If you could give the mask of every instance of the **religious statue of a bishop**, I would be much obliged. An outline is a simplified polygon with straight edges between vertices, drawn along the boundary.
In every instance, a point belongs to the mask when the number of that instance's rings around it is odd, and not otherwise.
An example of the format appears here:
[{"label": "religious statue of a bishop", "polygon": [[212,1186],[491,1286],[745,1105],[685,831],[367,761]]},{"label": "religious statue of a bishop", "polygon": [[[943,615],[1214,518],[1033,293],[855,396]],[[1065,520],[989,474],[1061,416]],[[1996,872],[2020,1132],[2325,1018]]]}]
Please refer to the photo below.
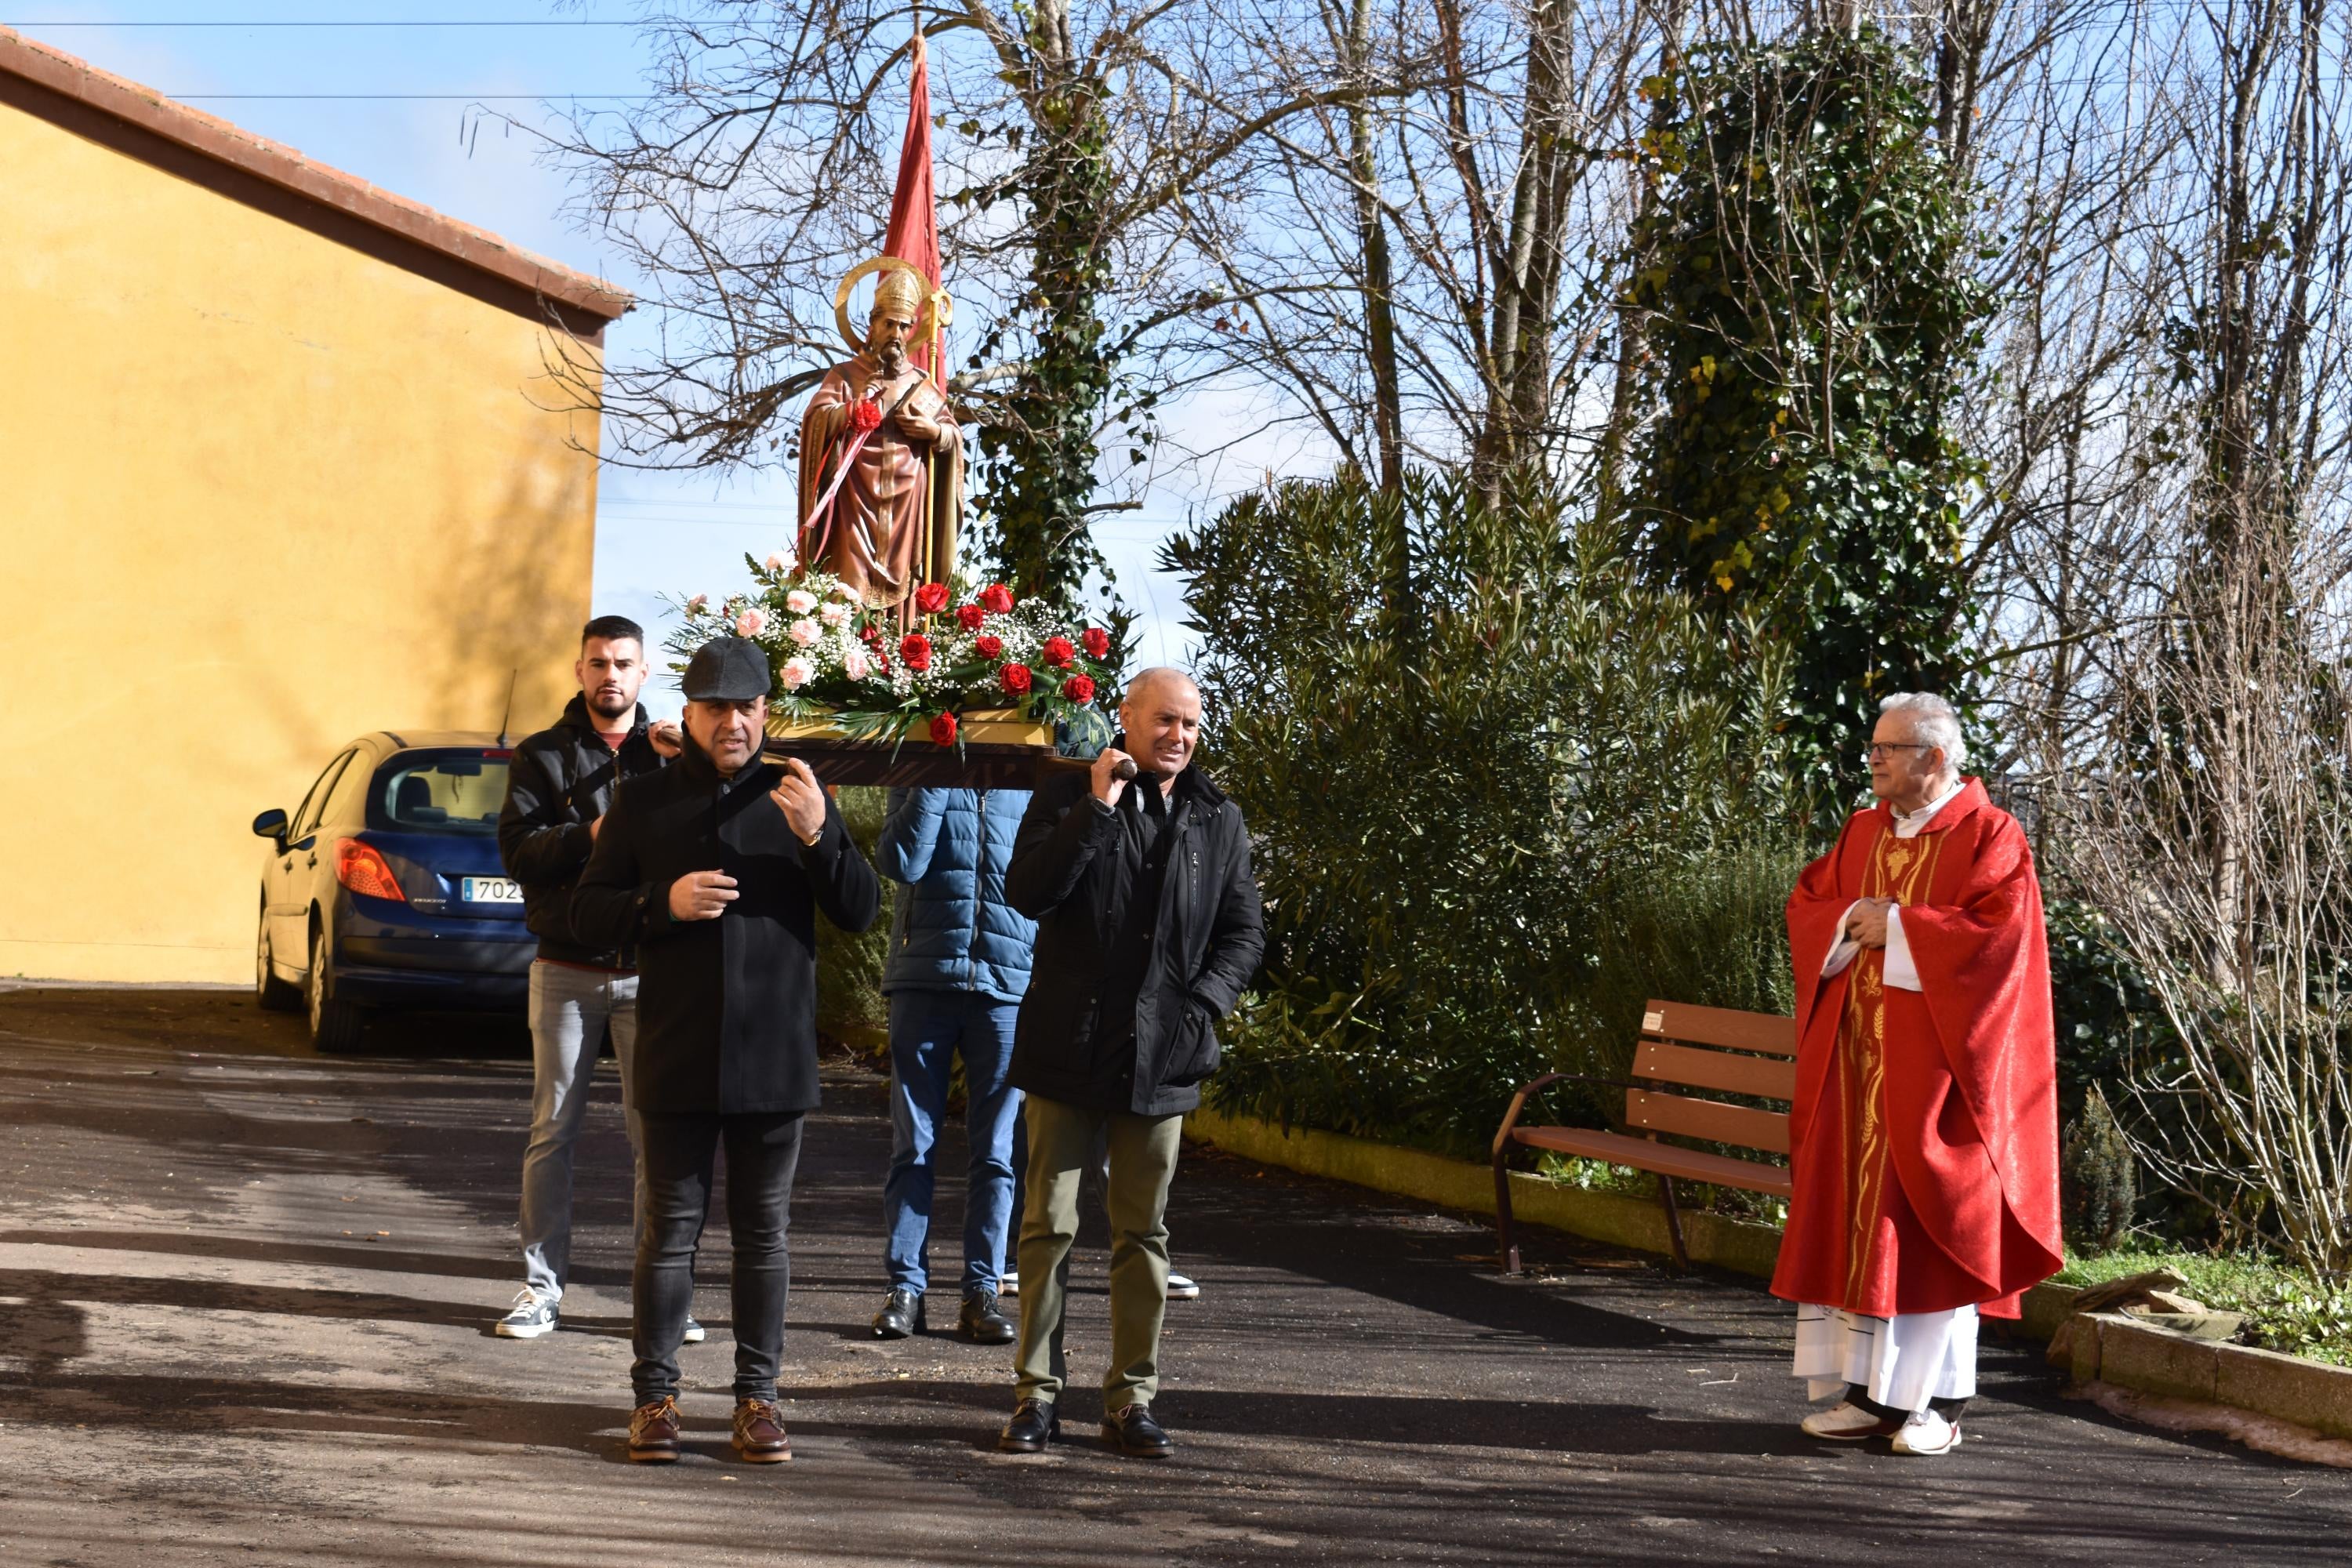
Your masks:
[{"label": "religious statue of a bishop", "polygon": [[868,606],[911,616],[912,596],[925,582],[945,581],[952,570],[961,502],[962,452],[952,409],[934,378],[916,363],[915,349],[927,343],[937,359],[936,339],[948,300],[911,267],[885,257],[863,265],[844,280],[835,309],[845,337],[856,347],[846,311],[848,289],[866,271],[877,274],[873,301],[859,353],[829,369],[803,414],[801,430],[799,555],[803,565],[834,574],[858,593]]}]

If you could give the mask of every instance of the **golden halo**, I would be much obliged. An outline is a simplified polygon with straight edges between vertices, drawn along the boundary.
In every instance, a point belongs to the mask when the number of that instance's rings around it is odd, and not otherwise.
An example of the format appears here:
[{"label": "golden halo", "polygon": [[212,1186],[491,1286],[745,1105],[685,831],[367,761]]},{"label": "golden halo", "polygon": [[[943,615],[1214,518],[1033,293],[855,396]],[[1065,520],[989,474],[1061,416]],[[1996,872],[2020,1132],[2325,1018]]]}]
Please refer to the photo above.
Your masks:
[{"label": "golden halo", "polygon": [[935,323],[943,329],[951,321],[952,304],[944,289],[932,289],[916,268],[898,257],[875,257],[854,266],[836,289],[835,306],[836,324],[843,338],[853,352],[863,353],[866,347],[864,335],[855,329],[846,307],[854,286],[867,276],[891,268],[902,269],[913,275],[927,295],[924,308],[909,339],[915,342],[929,337]]}]

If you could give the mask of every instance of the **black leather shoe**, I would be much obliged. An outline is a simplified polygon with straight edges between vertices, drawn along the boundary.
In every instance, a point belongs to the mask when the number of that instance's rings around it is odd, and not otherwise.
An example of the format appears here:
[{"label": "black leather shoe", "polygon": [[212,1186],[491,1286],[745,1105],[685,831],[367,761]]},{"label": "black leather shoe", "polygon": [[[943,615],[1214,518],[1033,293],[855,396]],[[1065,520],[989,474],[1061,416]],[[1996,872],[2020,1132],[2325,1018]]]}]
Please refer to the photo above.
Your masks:
[{"label": "black leather shoe", "polygon": [[1129,1405],[1105,1417],[1104,1429],[1106,1440],[1128,1457],[1164,1458],[1172,1455],[1174,1446],[1168,1433],[1156,1422],[1146,1405],[1137,1404]]},{"label": "black leather shoe", "polygon": [[998,1444],[999,1450],[1016,1453],[1043,1453],[1049,1442],[1059,1439],[1060,1426],[1052,1403],[1030,1397],[1020,1401],[1013,1416],[1002,1431]]},{"label": "black leather shoe", "polygon": [[894,1289],[888,1293],[883,1307],[872,1321],[875,1338],[887,1340],[903,1339],[924,1331],[926,1325],[922,1296],[903,1289]]},{"label": "black leather shoe", "polygon": [[961,1309],[959,1327],[964,1337],[976,1343],[995,1345],[1013,1342],[1017,1336],[1017,1322],[1001,1309],[995,1292],[982,1289],[965,1296]]}]

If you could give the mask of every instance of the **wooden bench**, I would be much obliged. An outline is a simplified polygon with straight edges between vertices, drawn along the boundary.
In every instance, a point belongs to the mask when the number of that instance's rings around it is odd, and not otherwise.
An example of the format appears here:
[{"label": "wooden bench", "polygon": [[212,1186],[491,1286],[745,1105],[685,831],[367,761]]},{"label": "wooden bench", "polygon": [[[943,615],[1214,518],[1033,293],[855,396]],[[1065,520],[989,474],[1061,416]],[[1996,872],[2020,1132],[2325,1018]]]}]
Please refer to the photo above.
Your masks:
[{"label": "wooden bench", "polygon": [[[1564,1073],[1546,1074],[1517,1091],[1493,1142],[1498,1237],[1507,1273],[1522,1271],[1513,1226],[1507,1154],[1515,1143],[1649,1171],[1656,1176],[1675,1266],[1688,1267],[1674,1183],[1685,1179],[1788,1197],[1792,1190],[1788,1165],[1731,1156],[1663,1142],[1662,1134],[1788,1156],[1790,1146],[1787,1104],[1793,1099],[1797,1042],[1793,1018],[1653,1000],[1648,1001],[1625,1091],[1624,1132],[1518,1124],[1529,1095],[1556,1080],[1601,1081]],[[1680,1092],[1690,1089],[1712,1090],[1779,1102],[1784,1109],[1769,1110]]]}]

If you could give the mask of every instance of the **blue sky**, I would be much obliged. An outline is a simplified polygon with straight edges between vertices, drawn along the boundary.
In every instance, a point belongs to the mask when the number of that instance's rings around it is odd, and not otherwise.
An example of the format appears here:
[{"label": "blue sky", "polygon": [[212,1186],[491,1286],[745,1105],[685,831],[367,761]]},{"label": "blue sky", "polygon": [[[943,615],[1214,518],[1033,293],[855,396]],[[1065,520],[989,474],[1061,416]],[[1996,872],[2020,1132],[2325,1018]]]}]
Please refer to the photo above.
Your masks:
[{"label": "blue sky", "polygon": [[[270,0],[183,0],[102,5],[0,0],[0,23],[551,258],[630,285],[621,260],[564,218],[565,178],[540,163],[537,140],[486,117],[475,104],[536,124],[551,99],[642,92],[640,45],[628,4],[594,0],[566,5],[370,0],[326,5]],[[761,555],[788,542],[793,514],[789,481],[774,475],[657,474],[608,467],[600,486],[594,607],[633,616],[655,631],[666,617],[661,596],[730,588],[741,580],[743,552]],[[1143,611],[1141,655],[1148,663],[1181,660],[1181,580],[1149,570],[1157,544],[1202,497],[1155,489],[1141,511],[1111,514],[1099,531],[1125,594]],[[654,340],[651,312],[640,308],[608,333],[608,353],[618,360]],[[1246,457],[1233,468],[1244,485],[1263,468]],[[671,710],[676,695],[648,690],[649,706]],[[398,26],[312,26],[320,20]]]}]

